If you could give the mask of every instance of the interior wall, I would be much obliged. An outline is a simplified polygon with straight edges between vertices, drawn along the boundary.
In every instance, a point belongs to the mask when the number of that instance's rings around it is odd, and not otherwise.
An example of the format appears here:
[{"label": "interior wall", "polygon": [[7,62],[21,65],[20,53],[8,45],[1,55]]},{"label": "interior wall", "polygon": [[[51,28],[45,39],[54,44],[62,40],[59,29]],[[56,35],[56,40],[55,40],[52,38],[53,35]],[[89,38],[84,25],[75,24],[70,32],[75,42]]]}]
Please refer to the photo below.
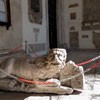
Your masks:
[{"label": "interior wall", "polygon": [[[83,12],[84,14],[83,10],[84,6],[82,1],[84,0],[69,0],[71,1],[67,0],[64,0],[64,12],[63,16],[64,20],[63,26],[65,31],[64,30],[65,34],[64,39],[66,44],[67,44],[69,49],[70,49],[72,48],[71,45],[72,43],[73,42],[73,46],[75,43],[75,41],[79,40],[78,41],[76,47],[73,48],[74,50],[74,48],[77,49],[75,48],[80,49],[95,49],[95,47],[93,43],[92,35],[93,31],[92,29],[88,30],[88,29],[83,30],[82,26],[83,18]],[[74,38],[73,41],[72,40],[71,41],[70,35],[70,33],[73,33],[73,34],[71,34],[72,35],[74,36],[74,33],[76,33],[77,31],[78,33],[77,37],[78,36],[76,39]],[[75,19],[71,19],[71,14],[74,13],[76,14],[76,18]],[[70,44],[70,40],[71,42],[72,41],[72,42]],[[78,45],[80,46],[77,46]]]},{"label": "interior wall", "polygon": [[48,25],[47,21],[48,23],[47,14],[47,6],[46,8],[47,3],[46,5],[47,0],[42,0],[42,23],[40,24],[32,23],[29,21],[28,12],[28,0],[21,0],[22,2],[22,17],[23,21],[22,19],[23,37],[23,49],[25,45],[25,41],[27,41],[27,43],[31,48],[32,52],[36,52],[38,55],[42,55],[46,53],[48,50],[48,46],[49,48],[48,43],[48,37],[47,33],[48,35],[47,27],[48,29]]},{"label": "interior wall", "polygon": [[10,26],[8,31],[5,26],[0,26],[0,50],[9,49],[13,48],[21,44],[22,42],[22,16],[21,12],[22,14],[21,7],[21,0],[10,0],[10,4],[11,16],[11,26]]}]

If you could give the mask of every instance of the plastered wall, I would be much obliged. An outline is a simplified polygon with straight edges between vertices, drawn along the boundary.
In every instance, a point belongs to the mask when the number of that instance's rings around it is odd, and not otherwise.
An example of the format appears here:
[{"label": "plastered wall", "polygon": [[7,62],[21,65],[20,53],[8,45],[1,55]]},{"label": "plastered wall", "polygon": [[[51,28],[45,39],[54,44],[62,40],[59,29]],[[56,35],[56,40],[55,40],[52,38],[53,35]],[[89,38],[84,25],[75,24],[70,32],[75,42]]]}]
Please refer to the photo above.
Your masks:
[{"label": "plastered wall", "polygon": [[0,50],[9,49],[13,48],[21,44],[22,42],[22,16],[21,12],[22,14],[21,5],[21,0],[10,0],[10,4],[11,16],[11,26],[10,26],[8,31],[5,26],[0,26]]},{"label": "plastered wall", "polygon": [[[27,43],[30,47],[33,53],[37,53],[39,55],[44,54],[48,51],[47,49],[49,48],[48,43],[48,22],[47,15],[48,17],[47,12],[47,0],[42,0],[42,22],[41,24],[33,23],[30,22],[28,14],[28,0],[21,0],[22,2],[22,20],[23,18],[22,23],[23,28],[22,26],[23,33],[22,31],[23,35],[23,47],[24,49],[25,41],[27,41]],[[30,49],[29,51],[31,52]]]}]

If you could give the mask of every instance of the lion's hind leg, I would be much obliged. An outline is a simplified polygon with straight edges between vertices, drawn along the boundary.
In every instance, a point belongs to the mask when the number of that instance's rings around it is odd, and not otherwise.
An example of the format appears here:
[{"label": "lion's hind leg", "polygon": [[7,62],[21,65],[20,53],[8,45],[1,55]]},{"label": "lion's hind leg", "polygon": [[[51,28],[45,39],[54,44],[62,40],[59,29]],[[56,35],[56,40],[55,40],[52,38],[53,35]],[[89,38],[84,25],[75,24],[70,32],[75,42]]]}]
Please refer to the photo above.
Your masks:
[{"label": "lion's hind leg", "polygon": [[0,79],[0,90],[13,91],[20,91],[24,92],[28,89],[26,88],[30,86],[24,83],[22,83],[14,79],[6,77],[7,78],[4,78]]},{"label": "lion's hind leg", "polygon": [[12,91],[16,91],[15,83],[16,85],[17,81],[16,80],[9,78],[3,78],[1,79],[0,80],[0,89],[3,90]]}]

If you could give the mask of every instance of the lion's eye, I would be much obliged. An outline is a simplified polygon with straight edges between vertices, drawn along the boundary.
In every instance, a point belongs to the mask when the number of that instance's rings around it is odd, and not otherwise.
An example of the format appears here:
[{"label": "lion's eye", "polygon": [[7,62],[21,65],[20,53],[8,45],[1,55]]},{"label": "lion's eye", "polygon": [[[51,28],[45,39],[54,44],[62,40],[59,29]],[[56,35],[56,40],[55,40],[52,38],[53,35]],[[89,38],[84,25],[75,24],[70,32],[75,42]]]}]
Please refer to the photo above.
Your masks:
[{"label": "lion's eye", "polygon": [[60,60],[63,60],[63,56],[60,54],[57,55]]},{"label": "lion's eye", "polygon": [[59,57],[62,55],[58,54],[58,58]]}]

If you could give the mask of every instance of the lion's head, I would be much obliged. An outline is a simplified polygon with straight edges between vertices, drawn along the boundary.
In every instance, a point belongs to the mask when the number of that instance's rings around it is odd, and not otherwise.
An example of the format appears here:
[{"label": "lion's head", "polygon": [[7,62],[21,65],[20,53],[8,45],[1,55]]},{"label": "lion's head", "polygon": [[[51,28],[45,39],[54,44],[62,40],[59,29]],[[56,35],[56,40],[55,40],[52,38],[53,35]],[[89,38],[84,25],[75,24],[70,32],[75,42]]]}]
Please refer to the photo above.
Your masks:
[{"label": "lion's head", "polygon": [[47,61],[51,62],[53,64],[62,66],[60,67],[63,68],[65,64],[67,58],[67,54],[65,49],[59,48],[53,48],[55,49],[51,49],[48,54],[47,57]]}]

